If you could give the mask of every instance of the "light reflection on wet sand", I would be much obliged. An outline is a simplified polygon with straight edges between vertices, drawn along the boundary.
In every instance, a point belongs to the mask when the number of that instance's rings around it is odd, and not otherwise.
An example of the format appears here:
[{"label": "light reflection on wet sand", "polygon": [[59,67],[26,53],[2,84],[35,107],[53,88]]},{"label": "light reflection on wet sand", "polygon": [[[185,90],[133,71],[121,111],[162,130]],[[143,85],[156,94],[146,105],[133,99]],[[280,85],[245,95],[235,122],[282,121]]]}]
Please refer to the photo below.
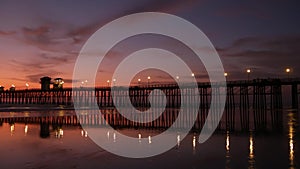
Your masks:
[{"label": "light reflection on wet sand", "polygon": [[[265,134],[261,134],[253,132],[248,133],[222,132],[217,133],[205,143],[199,144],[197,140],[197,133],[192,133],[185,138],[181,138],[180,134],[176,134],[177,146],[164,154],[150,158],[142,159],[131,159],[119,157],[105,151],[94,144],[88,137],[88,133],[79,126],[55,126],[49,125],[50,136],[46,138],[40,138],[41,125],[37,124],[13,123],[3,123],[0,127],[0,151],[1,149],[0,157],[1,169],[10,168],[104,168],[118,168],[126,166],[126,168],[152,168],[184,168],[188,169],[197,168],[272,168],[276,167],[295,169],[299,163],[297,152],[298,148],[296,143],[299,142],[299,137],[296,137],[297,125],[297,116],[294,114],[290,114],[287,118],[287,130],[288,134],[273,135],[272,133]],[[121,129],[123,133],[134,136],[138,138],[147,138],[148,143],[151,144],[153,135],[157,134],[157,131],[144,129]],[[118,141],[118,135],[112,131],[107,131],[104,136],[113,141]]]},{"label": "light reflection on wet sand", "polygon": [[289,159],[290,163],[289,165],[289,169],[294,169],[296,168],[295,161],[295,148],[294,150],[295,144],[295,136],[296,132],[295,128],[297,128],[294,126],[298,125],[296,123],[296,113],[292,112],[291,111],[288,115],[288,130],[289,146]]},{"label": "light reflection on wet sand", "polygon": [[255,146],[254,145],[254,140],[253,133],[251,130],[249,137],[249,153],[248,160],[249,164],[248,169],[254,169],[255,167],[255,157],[254,150]]},{"label": "light reflection on wet sand", "polygon": [[230,158],[231,160],[230,153],[230,134],[228,130],[226,133],[226,144],[225,142],[226,156],[225,154],[226,162],[225,167],[226,169],[230,169]]}]

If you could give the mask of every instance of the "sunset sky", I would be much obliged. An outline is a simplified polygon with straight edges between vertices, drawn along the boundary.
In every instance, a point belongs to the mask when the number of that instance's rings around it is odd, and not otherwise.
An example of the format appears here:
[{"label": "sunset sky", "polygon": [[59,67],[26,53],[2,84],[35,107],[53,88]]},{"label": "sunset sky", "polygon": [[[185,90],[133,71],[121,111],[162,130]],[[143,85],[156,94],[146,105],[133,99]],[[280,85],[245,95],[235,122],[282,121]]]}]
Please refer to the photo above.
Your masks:
[{"label": "sunset sky", "polygon": [[[287,66],[292,68],[291,77],[300,77],[300,14],[299,10],[300,2],[296,0],[267,0],[263,1],[251,0],[233,0],[223,1],[209,0],[183,1],[179,0],[167,1],[152,0],[122,1],[81,1],[77,0],[61,1],[12,1],[0,0],[0,55],[1,63],[0,84],[7,88],[14,84],[19,88],[25,88],[25,82],[29,83],[32,88],[40,87],[39,80],[42,76],[49,76],[53,78],[60,77],[64,78],[67,86],[71,86],[73,68],[79,51],[90,36],[103,25],[117,18],[138,12],[164,12],[179,16],[193,23],[206,34],[218,51],[225,69],[231,80],[247,78],[245,69],[250,67],[253,71],[251,78],[286,77],[284,70]],[[158,41],[163,44],[167,41],[160,37],[146,37],[147,43],[143,37],[130,39],[127,45],[122,44],[107,57],[103,66],[98,69],[102,74],[97,79],[98,85],[105,84],[111,72],[111,67],[117,64],[121,57],[130,51],[149,46]],[[196,77],[200,80],[206,76],[201,72],[195,71]],[[158,81],[161,76],[154,73],[151,76]]]}]

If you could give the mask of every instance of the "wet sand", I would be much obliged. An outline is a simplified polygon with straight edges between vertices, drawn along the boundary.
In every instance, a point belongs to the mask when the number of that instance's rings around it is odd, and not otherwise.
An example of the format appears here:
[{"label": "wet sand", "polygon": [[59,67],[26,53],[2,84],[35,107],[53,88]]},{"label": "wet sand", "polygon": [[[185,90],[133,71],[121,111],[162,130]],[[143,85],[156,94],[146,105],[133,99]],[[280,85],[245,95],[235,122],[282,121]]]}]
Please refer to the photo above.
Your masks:
[{"label": "wet sand", "polygon": [[[110,169],[128,168],[133,169],[138,169],[142,168],[147,169],[171,169],[224,168],[246,168],[250,167],[259,168],[289,168],[289,142],[287,137],[283,135],[261,135],[253,136],[253,152],[252,156],[249,149],[249,134],[230,134],[230,151],[226,150],[226,134],[216,134],[203,144],[197,144],[194,148],[192,142],[194,134],[190,134],[181,142],[179,147],[176,146],[167,152],[157,156],[149,158],[137,159],[124,158],[110,153],[99,147],[88,138],[81,135],[81,128],[77,126],[64,127],[64,134],[62,138],[57,138],[52,130],[49,138],[39,138],[40,129],[39,125],[29,125],[27,134],[24,134],[24,124],[15,124],[13,133],[9,131],[10,127],[6,122],[0,128],[0,150],[1,148],[0,159],[1,169],[67,169],[71,168],[82,169],[93,169],[97,168]],[[299,136],[294,141],[294,163],[299,165],[298,150]],[[127,132],[133,132],[128,129]]]}]

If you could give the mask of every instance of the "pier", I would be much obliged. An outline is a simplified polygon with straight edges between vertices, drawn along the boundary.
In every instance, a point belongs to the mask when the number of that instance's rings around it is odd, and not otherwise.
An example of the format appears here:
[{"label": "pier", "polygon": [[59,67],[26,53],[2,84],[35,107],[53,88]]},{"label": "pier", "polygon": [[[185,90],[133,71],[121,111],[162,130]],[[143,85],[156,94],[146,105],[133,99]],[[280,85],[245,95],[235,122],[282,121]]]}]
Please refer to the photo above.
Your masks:
[{"label": "pier", "polygon": [[[267,122],[269,117],[272,126],[278,127],[282,120],[282,114],[284,106],[293,110],[298,110],[298,86],[300,79],[260,79],[241,81],[227,81],[227,97],[222,122],[219,127],[228,130],[236,130],[237,128],[248,131],[249,128],[262,129],[267,128]],[[179,109],[181,105],[187,107],[195,102],[195,89],[191,87],[187,84],[181,91],[177,84],[160,84],[162,85],[132,86],[127,90],[121,86],[114,86],[114,92],[113,94],[110,87],[99,87],[94,90],[90,88],[67,88],[60,90],[50,90],[46,91],[34,89],[28,90],[4,91],[0,92],[0,105],[56,105],[73,106],[75,102],[83,108],[88,109],[93,109],[92,105],[96,102],[99,107],[103,109],[110,108],[114,109],[114,103],[112,98],[112,94],[116,96],[118,105],[126,108],[128,105],[124,102],[125,96],[129,95],[132,105],[137,108],[146,109],[150,107],[149,94],[152,90],[157,89],[162,90],[166,96],[167,100],[166,108],[173,109]],[[203,126],[210,106],[212,91],[224,89],[224,84],[217,85],[208,83],[198,83],[198,89],[200,96],[200,104],[198,117],[194,128],[199,129]],[[141,124],[150,127],[168,127],[166,120],[172,122],[177,116],[177,111],[164,113],[152,124]],[[107,115],[107,118],[118,119],[111,122],[117,126],[140,126],[137,124],[132,124],[118,113],[112,113],[116,115],[112,117]],[[291,96],[291,105],[283,105],[283,99],[287,95]],[[154,97],[153,102],[160,103],[159,97]],[[181,102],[181,96],[185,98],[186,103]],[[239,121],[239,126],[237,127],[236,121]],[[100,122],[96,119],[96,125]],[[163,124],[160,120],[164,121]]]},{"label": "pier", "polygon": [[[155,89],[158,89],[163,91],[167,98],[167,107],[176,108],[186,104],[192,104],[194,101],[194,93],[195,89],[191,87],[187,83],[181,92],[178,86],[179,85],[173,84],[149,85],[145,86],[141,85],[129,87],[129,92],[123,86],[114,86],[114,93],[113,94],[110,87],[102,87],[90,88],[86,87],[76,88],[66,88],[59,90],[47,90],[33,89],[9,91],[0,91],[0,105],[59,105],[72,106],[75,101],[80,105],[87,107],[92,103],[97,102],[99,108],[114,107],[112,96],[114,94],[117,98],[118,105],[127,106],[123,104],[125,96],[129,95],[132,103],[136,107],[150,107],[148,97],[151,91]],[[282,108],[282,96],[283,98],[282,89],[283,86],[290,86],[290,93],[292,100],[291,108],[296,109],[298,108],[298,96],[300,79],[256,79],[249,81],[227,81],[227,97],[226,108],[229,112],[238,107],[244,112],[250,108],[262,110],[267,109],[277,110]],[[198,83],[198,89],[200,96],[200,109],[204,109],[209,108],[212,89],[217,91],[225,87],[221,83],[213,86],[212,88],[210,83]],[[188,103],[181,103],[181,93],[183,97],[187,97]]]}]

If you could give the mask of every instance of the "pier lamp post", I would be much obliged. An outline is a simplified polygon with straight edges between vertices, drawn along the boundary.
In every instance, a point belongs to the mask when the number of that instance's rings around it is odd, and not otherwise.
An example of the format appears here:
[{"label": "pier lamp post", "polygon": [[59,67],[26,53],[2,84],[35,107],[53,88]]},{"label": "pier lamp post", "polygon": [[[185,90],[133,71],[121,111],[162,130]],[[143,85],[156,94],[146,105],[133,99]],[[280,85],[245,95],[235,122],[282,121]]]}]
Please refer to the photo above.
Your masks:
[{"label": "pier lamp post", "polygon": [[285,70],[286,74],[287,72],[288,78],[290,78],[291,69],[290,68],[286,68]]},{"label": "pier lamp post", "polygon": [[191,83],[195,77],[195,74],[193,73],[191,73],[192,80]]},{"label": "pier lamp post", "polygon": [[140,85],[141,81],[140,77],[138,80],[138,85]]},{"label": "pier lamp post", "polygon": [[150,76],[147,77],[148,81],[148,86],[149,86],[151,78]]},{"label": "pier lamp post", "polygon": [[113,86],[116,86],[116,79],[113,79]]},{"label": "pier lamp post", "polygon": [[12,84],[10,90],[11,91],[15,91],[15,86],[16,85]]},{"label": "pier lamp post", "polygon": [[176,76],[176,80],[179,84],[180,83],[179,80],[179,76]]},{"label": "pier lamp post", "polygon": [[228,73],[226,72],[224,72],[224,76],[227,81],[227,79]]},{"label": "pier lamp post", "polygon": [[[82,81],[80,87],[82,87],[87,86],[87,82],[89,81],[86,80],[84,81]],[[64,83],[63,80],[62,82]]]},{"label": "pier lamp post", "polygon": [[251,69],[247,69],[246,71],[248,80],[249,82],[250,78]]},{"label": "pier lamp post", "polygon": [[4,91],[4,86],[1,86],[0,84],[0,92]]},{"label": "pier lamp post", "polygon": [[110,80],[107,80],[107,84],[109,88],[110,85]]},{"label": "pier lamp post", "polygon": [[27,83],[24,85],[26,86],[26,90],[28,90],[29,86],[29,84]]}]

